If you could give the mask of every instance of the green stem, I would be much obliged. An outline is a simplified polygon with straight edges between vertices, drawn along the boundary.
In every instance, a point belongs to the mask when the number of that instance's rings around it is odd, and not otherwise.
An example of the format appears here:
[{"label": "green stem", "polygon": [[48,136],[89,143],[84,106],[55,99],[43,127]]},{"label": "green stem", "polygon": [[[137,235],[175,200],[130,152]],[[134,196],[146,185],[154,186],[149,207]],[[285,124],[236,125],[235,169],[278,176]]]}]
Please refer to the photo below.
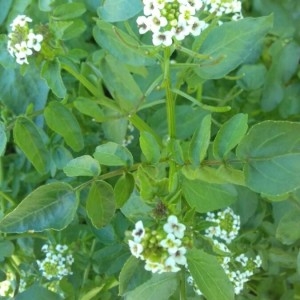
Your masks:
[{"label": "green stem", "polygon": [[180,281],[180,300],[186,300],[186,291],[185,276],[185,271],[183,270],[181,270]]},{"label": "green stem", "polygon": [[[88,279],[89,274],[92,264],[90,261],[85,269],[83,276],[82,284],[81,287],[83,288]],[[92,243],[91,249],[89,253],[89,258],[91,259],[92,256],[94,252],[96,244],[96,240],[94,239]]]},{"label": "green stem", "polygon": [[[163,85],[165,89],[166,93],[166,109],[167,113],[168,131],[169,139],[172,140],[176,138],[175,107],[175,98],[173,97],[173,93],[171,89],[170,62],[171,51],[170,47],[166,47],[164,51],[164,61],[163,70],[164,72]],[[175,190],[174,189],[175,177],[176,169],[176,165],[175,161],[171,159],[169,163],[169,191]]]}]

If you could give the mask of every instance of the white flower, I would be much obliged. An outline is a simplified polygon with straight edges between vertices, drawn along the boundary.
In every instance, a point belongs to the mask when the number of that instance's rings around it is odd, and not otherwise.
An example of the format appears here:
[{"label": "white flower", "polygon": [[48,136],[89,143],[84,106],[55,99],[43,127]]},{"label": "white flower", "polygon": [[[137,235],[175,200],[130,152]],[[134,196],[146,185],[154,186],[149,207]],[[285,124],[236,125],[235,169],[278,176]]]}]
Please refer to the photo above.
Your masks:
[{"label": "white flower", "polygon": [[249,259],[245,254],[241,254],[235,258],[236,261],[240,263],[242,263],[240,264],[244,267],[246,267]]},{"label": "white flower", "polygon": [[152,37],[152,41],[153,45],[158,46],[160,45],[169,46],[172,44],[172,39],[173,35],[171,31],[166,31],[162,32],[154,32]]},{"label": "white flower", "polygon": [[176,252],[181,244],[182,243],[180,239],[176,239],[175,235],[171,233],[169,233],[166,239],[160,241],[159,245],[164,248],[165,248],[172,253]]},{"label": "white flower", "polygon": [[257,255],[254,260],[253,262],[254,262],[257,268],[261,267],[262,263],[262,260],[260,256],[258,255]]},{"label": "white flower", "polygon": [[164,224],[163,228],[166,233],[170,233],[174,234],[176,238],[182,239],[184,236],[184,234],[186,227],[184,224],[179,223],[177,217],[173,215],[172,215],[168,217],[168,220],[166,224]]},{"label": "white flower", "polygon": [[196,36],[200,35],[201,32],[208,27],[208,25],[207,23],[196,18],[192,18],[192,19],[189,25],[190,25],[190,33],[194,36]]},{"label": "white flower", "polygon": [[180,267],[177,266],[175,261],[174,257],[171,256],[167,258],[164,264],[163,268],[164,272],[176,272],[180,271]]},{"label": "white flower", "polygon": [[159,263],[150,261],[151,260],[146,260],[145,269],[145,270],[150,271],[153,273],[162,273],[163,269],[163,265]]},{"label": "white flower", "polygon": [[175,29],[174,30],[174,37],[178,40],[183,40],[190,32],[190,30],[189,26],[187,26],[186,22],[180,21],[177,25]]},{"label": "white flower", "polygon": [[172,248],[171,250],[169,249],[168,251],[171,256],[172,257],[173,257],[175,262],[180,265],[187,265],[187,260],[185,255],[186,253],[186,248],[184,247],[179,247],[175,252]]},{"label": "white flower", "polygon": [[138,243],[141,241],[145,234],[145,231],[142,221],[138,221],[135,225],[135,229],[132,231],[132,235],[134,239],[135,242]]},{"label": "white flower", "polygon": [[131,240],[128,241],[130,250],[133,256],[137,257],[138,258],[142,258],[141,252],[142,253],[144,249],[143,250],[143,245],[139,243],[135,242]]},{"label": "white flower", "polygon": [[31,31],[28,35],[28,39],[27,44],[28,47],[33,49],[37,52],[41,50],[41,43],[43,39],[43,36],[40,34],[35,34]]},{"label": "white flower", "polygon": [[30,18],[25,15],[18,15],[13,21],[10,25],[11,26],[13,31],[15,30],[17,26],[24,27],[28,22],[32,22],[32,19]]},{"label": "white flower", "polygon": [[137,24],[139,29],[139,33],[142,34],[143,34],[149,31],[150,30],[149,21],[147,17],[143,16],[139,16],[137,19]]},{"label": "white flower", "polygon": [[148,25],[150,29],[153,33],[159,32],[161,28],[166,26],[168,23],[167,19],[163,16],[159,16],[161,15],[157,13],[158,14],[154,14],[148,17]]}]

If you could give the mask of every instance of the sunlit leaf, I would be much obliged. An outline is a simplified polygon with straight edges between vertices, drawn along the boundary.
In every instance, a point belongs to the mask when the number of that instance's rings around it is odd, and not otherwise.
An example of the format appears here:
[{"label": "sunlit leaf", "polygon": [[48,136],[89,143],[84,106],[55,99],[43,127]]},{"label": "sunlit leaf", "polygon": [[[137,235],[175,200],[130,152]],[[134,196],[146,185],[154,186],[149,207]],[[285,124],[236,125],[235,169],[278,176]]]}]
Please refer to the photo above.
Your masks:
[{"label": "sunlit leaf", "polygon": [[208,254],[202,250],[193,249],[188,251],[187,255],[188,267],[191,274],[197,286],[204,295],[207,300],[215,300],[219,299],[226,300],[234,300],[234,291],[232,285],[216,257]]},{"label": "sunlit leaf", "polygon": [[68,184],[61,182],[55,182],[39,187],[31,193],[11,212],[4,217],[0,222],[0,231],[7,232],[20,233],[30,231],[42,231],[49,229],[61,230],[67,226],[73,219],[76,212],[78,203],[73,188]]},{"label": "sunlit leaf", "polygon": [[294,190],[300,187],[300,138],[299,134],[300,128],[300,124],[286,121],[266,121],[253,126],[237,147],[237,155],[244,163],[244,170],[246,178],[246,185],[254,191],[271,195],[283,194]]},{"label": "sunlit leaf", "polygon": [[100,228],[108,224],[111,220],[115,213],[116,208],[113,188],[107,183],[103,181],[96,181],[91,187],[89,192],[87,201],[86,206],[87,213],[93,224],[96,228]]},{"label": "sunlit leaf", "polygon": [[76,176],[98,176],[100,173],[101,169],[99,164],[97,160],[88,155],[83,155],[83,156],[75,158],[68,162],[69,163],[65,166],[63,170],[67,176],[71,177]]},{"label": "sunlit leaf", "polygon": [[70,110],[66,108],[63,104],[58,102],[54,101],[49,103],[45,109],[44,114],[47,124],[51,129],[62,136],[65,140],[68,145],[75,151],[80,151],[84,147],[84,143],[82,134],[81,129],[77,120]]},{"label": "sunlit leaf", "polygon": [[19,116],[16,121],[13,132],[14,136],[14,141],[23,152],[39,173],[43,174],[47,172],[49,168],[49,153],[45,145],[38,129],[32,121],[25,117]]}]

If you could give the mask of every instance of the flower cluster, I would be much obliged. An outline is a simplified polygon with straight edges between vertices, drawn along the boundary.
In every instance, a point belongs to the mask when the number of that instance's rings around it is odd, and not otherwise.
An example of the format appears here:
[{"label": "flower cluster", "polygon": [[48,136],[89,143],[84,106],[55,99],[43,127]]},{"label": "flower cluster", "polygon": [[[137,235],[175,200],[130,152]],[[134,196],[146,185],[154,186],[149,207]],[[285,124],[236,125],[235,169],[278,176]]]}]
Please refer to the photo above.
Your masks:
[{"label": "flower cluster", "polygon": [[242,9],[241,2],[238,0],[204,0],[205,6],[205,10],[216,15],[217,16],[227,15],[231,14],[232,16],[232,20],[237,20],[243,18],[242,13]]},{"label": "flower cluster", "polygon": [[187,260],[185,255],[187,250],[186,248],[189,244],[189,238],[185,237],[186,225],[179,223],[177,217],[173,215],[171,215],[163,226],[159,226],[156,230],[151,230],[148,228],[144,228],[142,221],[138,221],[135,225],[135,228],[132,232],[133,240],[129,240],[129,245],[132,255],[140,259],[145,261],[145,269],[154,273],[173,272],[178,272],[181,268],[181,266],[187,266]]},{"label": "flower cluster", "polygon": [[74,261],[72,254],[70,254],[68,250],[68,246],[64,245],[57,244],[55,248],[50,245],[46,244],[42,246],[42,251],[46,254],[46,258],[40,262],[38,259],[37,263],[42,274],[47,280],[60,280],[64,277],[72,274],[71,267]]},{"label": "flower cluster", "polygon": [[[244,253],[235,256],[228,247],[230,243],[234,240],[237,235],[240,228],[240,220],[239,216],[235,214],[231,208],[226,208],[226,209],[217,213],[208,212],[205,219],[216,224],[215,226],[211,226],[205,231],[205,235],[211,239],[214,251],[219,254],[218,259],[223,269],[234,286],[234,290],[235,294],[240,294],[244,287],[244,285],[254,273],[257,268],[261,267],[262,261],[259,255],[254,258],[249,257]],[[193,288],[196,294],[201,295],[201,292],[194,281],[193,276],[188,276],[187,281]]]},{"label": "flower cluster", "polygon": [[28,56],[32,56],[34,52],[39,52],[41,49],[41,43],[43,40],[43,36],[40,34],[35,34],[31,28],[30,30],[27,24],[33,20],[25,15],[18,15],[13,21],[10,25],[12,31],[8,35],[8,41],[7,48],[11,56],[15,57],[18,64],[28,64]]},{"label": "flower cluster", "polygon": [[131,144],[134,139],[134,138],[133,134],[132,134],[134,130],[134,126],[129,122],[127,127],[127,131],[128,133],[123,140],[122,143],[123,146],[126,147]]},{"label": "flower cluster", "polygon": [[207,214],[206,220],[210,222],[212,222],[216,224],[215,226],[211,226],[205,231],[205,235],[213,239],[219,239],[224,241],[228,244],[236,237],[240,228],[240,218],[238,215],[234,214],[233,210],[231,208],[227,208],[223,211],[219,211],[221,212],[215,213],[211,212]]},{"label": "flower cluster", "polygon": [[206,22],[199,20],[195,13],[203,7],[203,0],[143,0],[144,6],[144,16],[137,17],[137,26],[138,24],[140,35],[150,31],[152,32],[152,41],[154,46],[162,45],[169,46],[173,43],[173,39],[180,41],[190,34],[197,36],[208,26]]}]

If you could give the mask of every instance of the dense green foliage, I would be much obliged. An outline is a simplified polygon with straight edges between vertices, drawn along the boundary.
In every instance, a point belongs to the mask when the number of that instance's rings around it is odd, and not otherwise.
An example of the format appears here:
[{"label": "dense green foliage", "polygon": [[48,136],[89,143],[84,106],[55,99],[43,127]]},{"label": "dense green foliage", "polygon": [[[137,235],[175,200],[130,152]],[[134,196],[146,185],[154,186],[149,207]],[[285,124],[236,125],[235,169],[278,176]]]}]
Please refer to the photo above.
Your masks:
[{"label": "dense green foliage", "polygon": [[[187,250],[187,264],[195,282],[208,300],[253,299],[300,299],[300,67],[300,2],[292,0],[242,0],[244,19],[218,24],[215,18],[198,37],[189,36],[169,47],[153,47],[150,35],[140,35],[136,23],[137,16],[142,14],[142,0],[0,0],[0,263],[0,281],[11,279],[15,299],[75,299],[86,300],[125,299],[130,300],[149,299],[201,299],[186,282],[187,272],[153,274],[145,270],[143,262],[132,256],[128,244],[135,223],[141,220],[149,227],[160,226],[169,215],[175,215],[189,230],[193,230],[191,247]],[[230,249],[235,253],[259,254],[263,265],[251,278],[239,295],[234,296],[232,285],[218,262],[218,255],[225,255],[217,251],[203,232],[212,224],[205,220],[206,213],[225,209],[229,205],[241,219],[241,229]],[[30,25],[43,34],[42,50],[28,58],[29,64],[18,65],[6,49],[11,22],[18,14],[25,14],[34,20]],[[36,262],[44,257],[41,247],[46,244],[67,244],[74,257],[72,273],[60,280],[45,280]],[[27,277],[26,288],[20,289],[20,279]]]}]

